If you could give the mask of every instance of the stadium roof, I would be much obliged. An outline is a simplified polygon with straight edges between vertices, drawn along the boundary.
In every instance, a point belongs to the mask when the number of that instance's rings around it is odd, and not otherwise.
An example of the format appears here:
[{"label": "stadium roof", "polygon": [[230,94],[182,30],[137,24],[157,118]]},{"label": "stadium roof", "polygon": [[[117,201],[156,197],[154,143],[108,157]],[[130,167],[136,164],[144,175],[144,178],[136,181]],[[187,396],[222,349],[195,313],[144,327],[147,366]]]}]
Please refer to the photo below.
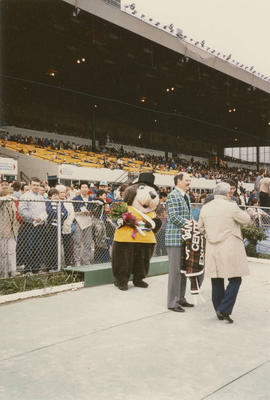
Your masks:
[{"label": "stadium roof", "polygon": [[[261,74],[252,67],[245,66],[240,62],[236,63],[232,63],[232,55],[224,55],[210,48],[206,45],[202,47],[200,42],[185,36],[181,29],[173,26],[171,27],[161,22],[156,21],[137,11],[135,2],[122,0],[122,8],[120,0],[99,0],[92,2],[81,0],[62,0],[74,6],[78,11],[80,7],[89,12],[104,19],[133,32],[141,36],[168,48],[199,62],[249,84],[270,94],[270,77]],[[110,6],[114,6],[114,10]]]},{"label": "stadium roof", "polygon": [[269,84],[261,79],[212,56],[202,57],[203,50],[184,45],[182,41],[120,11],[118,1],[49,0],[40,2],[33,0],[2,0],[0,4],[2,17],[2,47],[3,61],[2,76],[4,89],[3,102],[10,107],[19,103],[39,104],[45,108],[50,120],[56,107],[66,113],[75,112],[80,120],[89,121],[89,104],[97,103],[104,116],[162,134],[166,131],[187,138],[200,139],[226,147],[270,144],[270,107]]}]

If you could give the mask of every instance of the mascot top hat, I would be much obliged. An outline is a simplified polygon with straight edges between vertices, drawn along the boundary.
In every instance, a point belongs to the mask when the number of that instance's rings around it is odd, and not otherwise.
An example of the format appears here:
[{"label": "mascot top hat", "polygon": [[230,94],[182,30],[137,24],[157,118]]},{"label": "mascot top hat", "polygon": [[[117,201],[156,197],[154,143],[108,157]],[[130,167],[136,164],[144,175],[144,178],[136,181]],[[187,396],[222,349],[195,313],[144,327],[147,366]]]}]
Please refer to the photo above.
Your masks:
[{"label": "mascot top hat", "polygon": [[158,191],[159,190],[157,186],[154,183],[155,179],[155,175],[154,177],[153,173],[141,173],[139,176],[138,181],[134,182],[134,184],[141,184],[139,183],[145,184],[152,187],[156,190]]}]

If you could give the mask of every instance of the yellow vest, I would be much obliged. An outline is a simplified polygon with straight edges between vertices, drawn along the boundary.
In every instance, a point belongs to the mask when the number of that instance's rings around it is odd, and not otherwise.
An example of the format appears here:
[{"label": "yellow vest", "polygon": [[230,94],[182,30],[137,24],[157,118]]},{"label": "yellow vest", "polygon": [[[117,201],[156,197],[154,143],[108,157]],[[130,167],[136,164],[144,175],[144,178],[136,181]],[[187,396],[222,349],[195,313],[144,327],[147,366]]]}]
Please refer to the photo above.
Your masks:
[{"label": "yellow vest", "polygon": [[[123,225],[125,226],[119,228],[115,231],[114,240],[114,241],[119,242],[145,243],[156,243],[156,239],[154,234],[152,230],[148,231],[142,231],[146,234],[145,235],[144,237],[140,232],[136,231],[136,236],[133,240],[132,235],[132,234],[135,228],[130,227],[126,225]],[[128,206],[128,211],[132,213],[136,218],[138,221],[145,221],[141,215],[131,206]],[[150,212],[146,214],[146,215],[152,219],[156,217],[156,213],[154,212]]]}]

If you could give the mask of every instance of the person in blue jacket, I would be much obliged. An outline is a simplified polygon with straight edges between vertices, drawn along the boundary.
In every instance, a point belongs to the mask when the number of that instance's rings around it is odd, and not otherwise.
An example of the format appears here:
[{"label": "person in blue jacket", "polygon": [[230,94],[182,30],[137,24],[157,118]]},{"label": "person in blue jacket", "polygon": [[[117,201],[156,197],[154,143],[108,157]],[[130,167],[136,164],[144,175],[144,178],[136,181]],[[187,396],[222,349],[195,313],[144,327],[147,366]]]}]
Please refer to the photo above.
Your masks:
[{"label": "person in blue jacket", "polygon": [[60,205],[61,209],[61,219],[60,224],[58,229],[58,227],[58,207],[59,193],[57,189],[54,188],[49,190],[48,195],[50,201],[46,202],[47,221],[46,232],[46,243],[45,250],[46,248],[45,261],[47,271],[53,270],[57,270],[58,260],[58,230],[62,228],[64,222],[67,217],[67,211],[62,201]]}]

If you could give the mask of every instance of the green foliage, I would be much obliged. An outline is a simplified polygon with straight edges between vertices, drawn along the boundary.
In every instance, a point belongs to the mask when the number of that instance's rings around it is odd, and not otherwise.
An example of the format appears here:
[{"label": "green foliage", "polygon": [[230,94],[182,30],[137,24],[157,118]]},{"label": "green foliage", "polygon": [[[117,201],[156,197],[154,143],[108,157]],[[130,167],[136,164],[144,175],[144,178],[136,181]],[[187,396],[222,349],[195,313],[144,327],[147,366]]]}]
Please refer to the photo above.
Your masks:
[{"label": "green foliage", "polygon": [[248,244],[246,247],[246,254],[251,257],[259,257],[261,256],[257,253],[256,248],[257,242],[266,239],[266,237],[265,230],[262,228],[253,223],[247,226],[244,226],[241,228],[242,232],[243,238],[248,240]]},{"label": "green foliage", "polygon": [[75,272],[60,271],[56,272],[45,274],[34,275],[28,274],[7,279],[0,279],[0,295],[4,295],[9,294],[26,291],[37,289],[41,289],[47,287],[57,286],[72,283],[79,282],[83,280],[80,273]]},{"label": "green foliage", "polygon": [[118,219],[121,218],[124,213],[128,212],[128,208],[127,203],[123,202],[116,202],[112,207],[110,215],[111,215],[111,219],[115,222],[117,222]]},{"label": "green foliage", "polygon": [[266,239],[266,236],[265,231],[263,228],[259,227],[254,224],[250,224],[250,225],[242,227],[242,232],[243,238],[248,240],[251,244],[256,245],[258,241],[260,241]]},{"label": "green foliage", "polygon": [[270,259],[270,255],[268,254],[263,254],[259,253],[258,256],[259,258],[266,259]]}]

